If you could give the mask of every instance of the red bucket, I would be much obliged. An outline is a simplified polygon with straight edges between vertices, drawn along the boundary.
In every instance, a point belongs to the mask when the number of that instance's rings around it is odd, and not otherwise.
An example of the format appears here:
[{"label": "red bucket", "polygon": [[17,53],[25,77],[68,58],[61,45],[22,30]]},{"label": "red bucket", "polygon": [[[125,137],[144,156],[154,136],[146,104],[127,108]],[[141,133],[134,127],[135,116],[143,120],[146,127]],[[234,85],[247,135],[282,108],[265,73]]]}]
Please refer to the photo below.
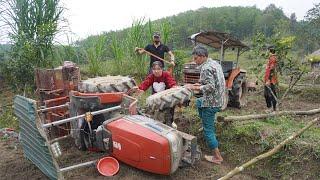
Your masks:
[{"label": "red bucket", "polygon": [[97,164],[97,168],[100,174],[104,176],[112,176],[116,174],[119,170],[119,164],[117,160],[115,158],[107,156],[99,160]]}]

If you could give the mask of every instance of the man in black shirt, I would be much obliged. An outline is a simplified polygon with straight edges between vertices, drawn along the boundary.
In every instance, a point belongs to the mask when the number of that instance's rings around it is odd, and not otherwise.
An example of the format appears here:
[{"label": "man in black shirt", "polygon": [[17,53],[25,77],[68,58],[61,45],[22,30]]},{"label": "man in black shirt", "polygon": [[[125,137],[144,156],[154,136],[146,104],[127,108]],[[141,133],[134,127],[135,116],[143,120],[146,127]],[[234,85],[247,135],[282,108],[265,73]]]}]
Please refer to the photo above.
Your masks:
[{"label": "man in black shirt", "polygon": [[[171,63],[174,67],[175,63],[174,62],[174,56],[171,50],[165,45],[161,43],[160,34],[157,32],[156,31],[153,35],[153,44],[151,44],[147,45],[144,49],[137,49],[138,53],[141,54],[146,52],[144,51],[147,51],[163,59],[164,59],[164,53],[168,53],[169,54],[171,59]],[[162,63],[162,67],[164,67],[164,62],[161,60],[155,57],[150,55],[150,63],[149,68],[150,70],[152,65],[154,61],[159,61]]]}]

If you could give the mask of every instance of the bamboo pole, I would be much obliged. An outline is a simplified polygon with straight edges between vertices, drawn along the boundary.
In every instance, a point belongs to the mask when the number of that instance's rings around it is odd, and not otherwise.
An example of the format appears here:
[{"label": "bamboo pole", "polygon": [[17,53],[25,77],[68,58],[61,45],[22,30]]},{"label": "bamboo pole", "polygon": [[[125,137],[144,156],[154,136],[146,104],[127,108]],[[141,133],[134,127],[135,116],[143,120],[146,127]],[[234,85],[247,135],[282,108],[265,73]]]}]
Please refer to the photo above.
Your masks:
[{"label": "bamboo pole", "polygon": [[281,150],[282,147],[287,144],[291,141],[299,136],[305,131],[320,120],[320,118],[316,118],[310,122],[304,127],[297,132],[292,134],[292,135],[279,144],[275,147],[269,151],[254,158],[240,166],[235,168],[226,175],[218,179],[219,180],[224,180],[229,179],[235,175],[241,172],[246,168],[254,164],[259,161],[264,159],[275,154],[276,153]]},{"label": "bamboo pole", "polygon": [[161,58],[158,56],[148,51],[143,49],[144,48],[136,48],[136,52],[138,50],[142,50],[147,54],[156,58],[164,62],[172,65],[172,63],[162,58]]},{"label": "bamboo pole", "polygon": [[320,113],[320,108],[318,109],[314,109],[306,111],[280,111],[276,112],[276,111],[271,113],[265,114],[256,114],[240,116],[229,116],[225,117],[219,116],[217,118],[218,121],[227,122],[238,121],[242,121],[256,119],[262,119],[270,117],[280,116],[285,115],[312,115]]}]

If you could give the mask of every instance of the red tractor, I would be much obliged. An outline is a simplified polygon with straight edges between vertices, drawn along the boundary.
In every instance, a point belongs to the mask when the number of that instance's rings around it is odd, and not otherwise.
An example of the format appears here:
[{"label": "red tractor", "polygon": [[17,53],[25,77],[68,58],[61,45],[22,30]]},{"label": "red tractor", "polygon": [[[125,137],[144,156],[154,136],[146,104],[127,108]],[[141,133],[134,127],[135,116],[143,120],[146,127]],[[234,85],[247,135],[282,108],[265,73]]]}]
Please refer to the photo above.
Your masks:
[{"label": "red tractor", "polygon": [[[79,88],[67,89],[68,93],[64,94],[52,94],[53,92],[57,92],[55,79],[60,79],[49,76],[57,73],[51,73],[60,70],[48,70],[49,75],[42,70],[43,77],[54,80],[46,82],[50,85],[48,89],[41,88],[47,83],[37,84],[39,91],[44,93],[40,103],[22,96],[17,96],[14,103],[15,109],[15,113],[20,122],[21,128],[21,141],[26,157],[42,170],[50,179],[58,179],[63,178],[63,172],[97,163],[96,160],[61,168],[57,160],[63,157],[63,151],[60,147],[58,142],[64,139],[72,140],[80,150],[85,150],[102,152],[134,167],[153,173],[167,175],[174,173],[180,166],[191,165],[200,160],[200,152],[197,147],[197,139],[193,136],[176,130],[164,124],[143,115],[137,114],[137,100],[126,93],[136,84],[131,78],[116,76],[112,76],[89,79],[78,83]],[[73,84],[74,79],[62,78],[62,84]],[[51,133],[60,129],[64,130],[63,133]],[[57,95],[57,96],[50,99],[51,95]],[[38,81],[40,76],[36,76]]]},{"label": "red tractor", "polygon": [[[220,57],[219,61],[222,67],[224,74],[226,82],[226,87],[227,91],[225,95],[225,103],[222,109],[224,109],[228,106],[240,108],[245,105],[246,83],[246,70],[240,69],[238,62],[240,54],[249,48],[239,40],[233,37],[229,34],[215,31],[204,31],[192,35],[189,39],[195,43],[195,44],[200,43],[212,47],[216,49],[220,49]],[[200,76],[200,70],[198,66],[194,63],[188,63],[184,65],[184,83],[198,83]],[[224,61],[225,53],[226,49],[238,50],[237,51],[236,61]]]}]

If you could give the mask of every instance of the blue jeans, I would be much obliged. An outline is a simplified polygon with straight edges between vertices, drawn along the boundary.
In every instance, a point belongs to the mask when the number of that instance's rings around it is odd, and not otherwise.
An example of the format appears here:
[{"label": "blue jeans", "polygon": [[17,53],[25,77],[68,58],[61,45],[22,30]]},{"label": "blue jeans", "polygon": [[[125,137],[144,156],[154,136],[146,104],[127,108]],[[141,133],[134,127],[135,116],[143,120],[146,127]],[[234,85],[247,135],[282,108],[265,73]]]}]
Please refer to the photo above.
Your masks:
[{"label": "blue jeans", "polygon": [[198,110],[199,116],[201,118],[202,122],[205,140],[207,141],[207,145],[208,144],[210,149],[213,149],[218,148],[218,141],[216,137],[215,128],[215,114],[220,111],[220,108],[216,107],[202,107],[202,98],[198,98],[196,101],[196,105]]}]

